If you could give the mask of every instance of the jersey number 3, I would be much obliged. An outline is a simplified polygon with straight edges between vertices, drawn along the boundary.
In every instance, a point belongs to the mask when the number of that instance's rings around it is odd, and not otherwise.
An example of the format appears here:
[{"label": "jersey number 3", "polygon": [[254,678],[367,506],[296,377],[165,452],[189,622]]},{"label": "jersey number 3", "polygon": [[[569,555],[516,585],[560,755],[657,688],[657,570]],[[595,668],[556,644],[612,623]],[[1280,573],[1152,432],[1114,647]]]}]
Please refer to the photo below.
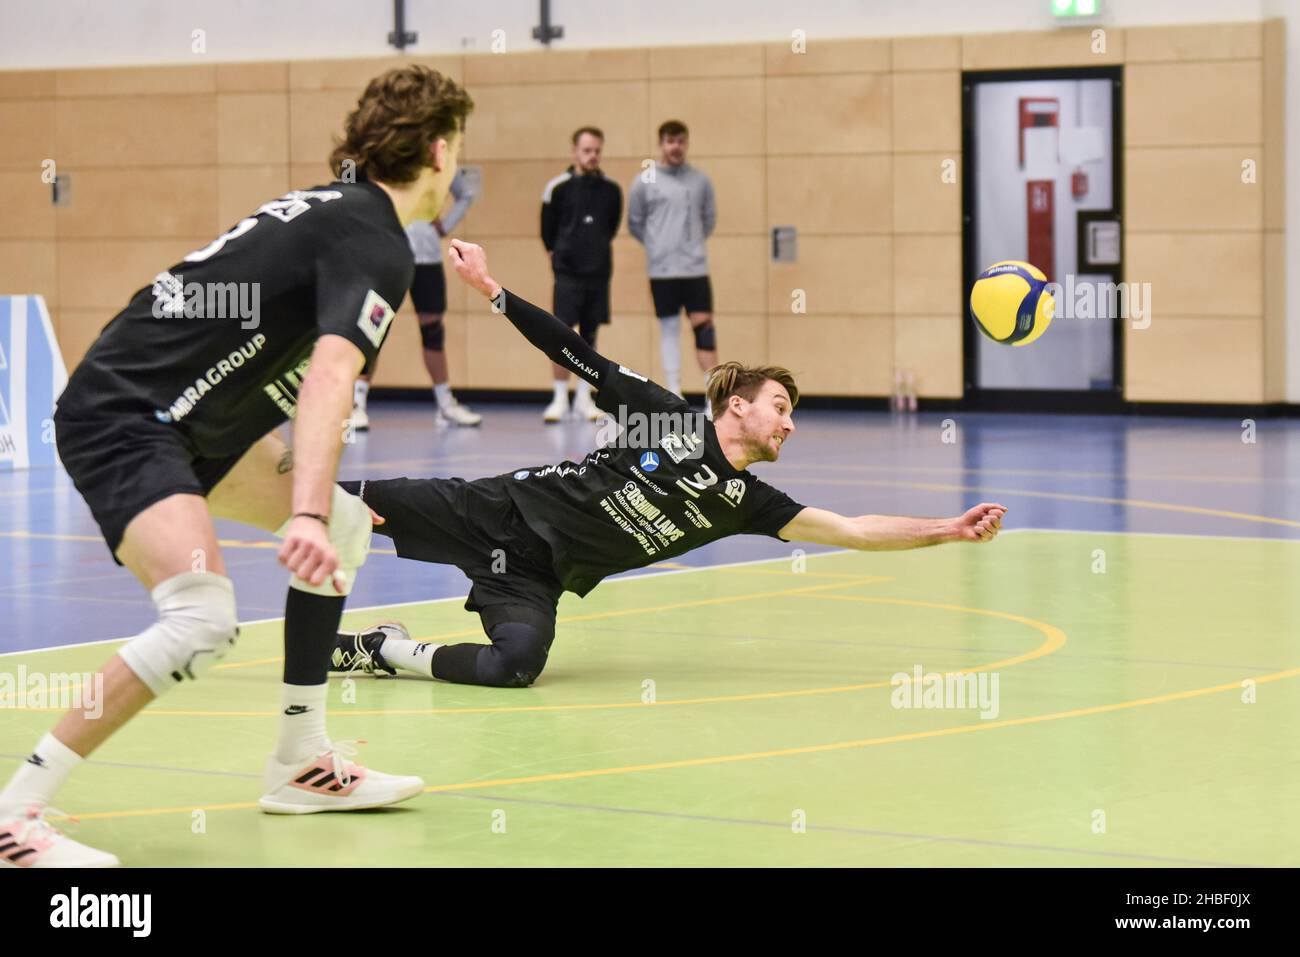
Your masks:
[{"label": "jersey number 3", "polygon": [[186,255],[183,261],[192,263],[205,261],[223,249],[227,243],[245,234],[257,225],[261,214],[268,214],[286,223],[312,208],[307,199],[315,198],[324,201],[340,198],[343,193],[336,191],[293,191],[278,200],[268,202],[259,207],[253,216],[241,220],[235,227],[218,237],[207,246]]}]

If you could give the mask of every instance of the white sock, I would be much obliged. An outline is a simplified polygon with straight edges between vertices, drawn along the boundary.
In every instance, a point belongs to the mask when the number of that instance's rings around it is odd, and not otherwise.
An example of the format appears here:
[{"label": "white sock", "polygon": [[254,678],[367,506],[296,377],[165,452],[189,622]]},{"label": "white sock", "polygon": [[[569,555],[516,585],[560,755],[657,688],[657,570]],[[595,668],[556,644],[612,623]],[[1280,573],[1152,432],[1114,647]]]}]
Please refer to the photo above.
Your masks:
[{"label": "white sock", "polygon": [[30,756],[21,764],[0,795],[0,809],[10,808],[23,809],[35,805],[43,807],[49,805],[68,774],[85,760],[48,732],[38,744]]},{"label": "white sock", "polygon": [[358,379],[354,384],[354,407],[365,410],[370,383],[363,379]]},{"label": "white sock", "polygon": [[388,637],[383,640],[380,647],[380,655],[393,667],[425,677],[432,677],[432,662],[433,654],[442,645],[426,642],[418,642],[411,640]]},{"label": "white sock", "polygon": [[566,378],[562,380],[554,380],[553,385],[553,400],[561,403],[567,406],[568,402],[568,383]]},{"label": "white sock", "polygon": [[282,684],[281,717],[275,755],[276,760],[284,764],[300,763],[327,750],[330,744],[325,725],[328,683],[315,686]]},{"label": "white sock", "polygon": [[449,383],[436,383],[433,387],[434,396],[439,408],[444,409],[454,406],[455,402]]},{"label": "white sock", "polygon": [[579,378],[576,384],[575,391],[575,404],[586,404],[590,402],[591,384],[585,379]]},{"label": "white sock", "polygon": [[681,353],[679,336],[680,322],[680,315],[658,317],[661,327],[660,345],[662,362],[665,373],[666,385],[669,391],[680,395]]}]

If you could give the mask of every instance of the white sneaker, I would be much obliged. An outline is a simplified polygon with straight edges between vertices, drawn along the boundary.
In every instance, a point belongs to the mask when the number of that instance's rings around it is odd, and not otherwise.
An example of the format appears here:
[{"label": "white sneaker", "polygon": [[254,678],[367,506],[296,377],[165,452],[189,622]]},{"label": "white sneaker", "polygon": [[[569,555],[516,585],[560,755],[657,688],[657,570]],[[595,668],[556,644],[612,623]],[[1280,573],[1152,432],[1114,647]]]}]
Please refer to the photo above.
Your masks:
[{"label": "white sneaker", "polygon": [[545,409],[543,415],[544,422],[549,423],[556,423],[560,422],[567,416],[569,409],[567,397],[564,399],[555,398]]},{"label": "white sneaker", "polygon": [[575,400],[573,407],[573,415],[580,420],[591,421],[598,421],[604,414],[591,400],[589,396],[584,396]]},{"label": "white sneaker", "polygon": [[476,426],[480,424],[482,416],[473,412],[466,407],[457,402],[453,402],[449,406],[439,407],[438,414],[441,420],[459,426]]},{"label": "white sneaker", "polygon": [[65,836],[45,820],[45,815],[67,816],[60,812],[47,807],[32,806],[23,811],[0,812],[0,868],[103,868],[120,866],[119,860],[112,854],[86,846]]},{"label": "white sneaker", "polygon": [[398,803],[422,793],[424,782],[420,777],[390,775],[367,769],[346,759],[357,752],[350,742],[334,742],[329,750],[303,763],[281,764],[272,753],[268,758],[264,779],[266,791],[259,801],[260,808],[267,813],[298,814],[365,809]]},{"label": "white sneaker", "polygon": [[362,407],[354,406],[350,419],[350,424],[354,432],[368,431],[370,423],[366,409]]}]

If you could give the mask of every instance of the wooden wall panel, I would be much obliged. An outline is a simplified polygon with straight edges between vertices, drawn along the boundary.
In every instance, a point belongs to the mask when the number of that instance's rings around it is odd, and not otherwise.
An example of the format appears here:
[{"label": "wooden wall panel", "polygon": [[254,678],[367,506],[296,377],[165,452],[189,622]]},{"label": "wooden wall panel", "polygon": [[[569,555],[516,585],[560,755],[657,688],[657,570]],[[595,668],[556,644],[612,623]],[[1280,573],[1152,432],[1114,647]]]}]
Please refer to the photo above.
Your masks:
[{"label": "wooden wall panel", "polygon": [[540,85],[485,86],[472,91],[477,105],[469,124],[465,152],[467,161],[553,158],[567,152],[568,138],[574,129],[587,124],[602,128],[606,135],[604,156],[643,158],[650,155],[652,132],[649,119],[649,85],[641,81],[613,81],[599,84],[563,83]]},{"label": "wooden wall panel", "polygon": [[0,217],[0,240],[13,239],[36,239],[53,240],[55,236],[55,208],[52,204],[52,188],[50,184],[43,182],[40,169],[35,166],[26,170],[0,170],[0,195],[4,202],[3,213]]},{"label": "wooden wall panel", "polygon": [[1243,163],[1250,151],[1239,148],[1190,147],[1181,149],[1159,148],[1126,149],[1124,160],[1126,210],[1126,228],[1132,231],[1173,230],[1215,231],[1220,230],[1260,230],[1263,222],[1264,198],[1263,187],[1257,182],[1243,182]]},{"label": "wooden wall panel", "polygon": [[888,153],[842,156],[774,157],[767,160],[767,219],[771,225],[796,225],[801,239],[806,235],[861,234],[888,234],[894,228],[893,207],[894,192],[893,163]]},{"label": "wooden wall panel", "polygon": [[967,35],[962,38],[962,68],[966,70],[995,70],[1039,67],[1094,66],[1119,64],[1125,61],[1125,30],[1112,27],[1081,27],[1030,32],[1004,32]]},{"label": "wooden wall panel", "polygon": [[768,155],[812,155],[846,153],[888,152],[891,147],[891,75],[887,74],[774,77],[767,80],[766,142]]},{"label": "wooden wall panel", "polygon": [[1245,22],[1178,26],[1135,27],[1126,29],[1126,44],[1125,59],[1129,63],[1172,61],[1257,59],[1261,56],[1262,42],[1262,24]]},{"label": "wooden wall panel", "polygon": [[55,100],[0,100],[0,169],[30,170],[39,176],[44,161],[56,158],[55,141]]},{"label": "wooden wall panel", "polygon": [[1134,330],[1126,326],[1125,346],[1127,354],[1125,396],[1131,401],[1257,403],[1263,402],[1263,324],[1260,320],[1219,317],[1168,317],[1160,312],[1147,329]]},{"label": "wooden wall panel", "polygon": [[1125,279],[1131,283],[1150,283],[1152,316],[1259,317],[1263,314],[1263,245],[1261,232],[1217,233],[1135,233],[1129,235]]},{"label": "wooden wall panel", "polygon": [[231,165],[289,163],[289,132],[288,99],[284,93],[219,94],[217,101],[218,138],[217,151],[218,163]]},{"label": "wooden wall panel", "polygon": [[1259,61],[1230,61],[1210,63],[1131,64],[1126,68],[1125,97],[1125,139],[1127,147],[1235,145],[1262,143],[1261,65]]},{"label": "wooden wall panel", "polygon": [[217,115],[215,95],[167,95],[152,96],[143,101],[137,96],[82,97],[55,101],[55,148],[60,166],[72,170],[81,168],[215,165],[217,158]]},{"label": "wooden wall panel", "polygon": [[738,78],[658,79],[650,84],[649,112],[652,142],[659,125],[670,118],[680,120],[690,128],[690,157],[693,161],[710,156],[758,155],[762,153],[764,140],[764,108],[763,81],[760,77]]},{"label": "wooden wall panel", "polygon": [[[786,42],[702,47],[520,53],[57,71],[0,71],[0,187],[10,202],[0,227],[0,282],[48,295],[66,355],[75,359],[135,289],[269,198],[330,180],[326,160],[345,116],[371,77],[394,65],[422,62],[465,82],[476,101],[462,160],[484,166],[484,194],[457,232],[488,247],[494,272],[522,295],[549,307],[553,280],[537,232],[542,187],[568,164],[571,130],[586,123],[605,127],[605,171],[626,191],[645,159],[656,157],[655,127],[671,114],[692,126],[692,160],[715,181],[719,226],[709,245],[722,356],[797,366],[806,394],[886,395],[896,367],[915,368],[921,395],[952,397],[961,393],[960,182],[944,182],[944,162],[960,162],[960,70],[1125,63],[1127,280],[1153,283],[1151,329],[1127,332],[1130,399],[1149,401],[1259,401],[1284,395],[1285,39],[1279,21],[1182,27],[1103,29],[1104,51],[1092,29],[853,40],[807,39],[802,53]],[[449,274],[448,347],[456,386],[547,388],[547,366],[504,320],[484,311]],[[600,341],[628,364],[658,374],[658,339],[641,249],[624,228],[615,244],[614,321]],[[377,382],[427,388],[413,312],[407,302]],[[55,211],[39,169],[45,158],[74,174],[73,206]],[[799,227],[799,262],[769,263],[769,229],[787,223]],[[687,387],[695,388],[690,332],[682,323]],[[795,288],[807,294],[807,315],[789,311]],[[1255,160],[1256,184],[1241,182],[1245,160]]]},{"label": "wooden wall panel", "polygon": [[894,323],[894,361],[896,369],[913,373],[917,396],[928,398],[959,398],[963,395],[962,354],[963,317],[950,310],[941,316],[896,316]]},{"label": "wooden wall panel", "polygon": [[803,37],[802,52],[798,52],[796,39],[792,34],[791,41],[766,45],[766,72],[770,76],[817,75],[856,73],[884,73],[890,70],[890,41],[886,39],[833,39],[818,37]]},{"label": "wooden wall panel", "polygon": [[[851,316],[816,315],[785,317],[769,316],[769,355],[771,360],[788,368],[793,372],[802,394],[817,395],[886,395],[891,392],[893,380],[893,320],[887,317],[864,318]],[[837,344],[835,349],[826,348],[827,343]]]},{"label": "wooden wall panel", "polygon": [[893,154],[892,163],[892,178],[893,228],[896,233],[960,233],[962,225],[961,190],[961,172],[958,157],[949,152]]},{"label": "wooden wall panel", "polygon": [[805,294],[807,315],[848,317],[855,315],[889,316],[893,314],[893,240],[887,236],[857,236],[813,237],[800,238],[799,259],[796,263],[768,263],[768,312],[770,316],[791,317],[793,296],[799,289]]},{"label": "wooden wall panel", "polygon": [[893,121],[892,144],[895,151],[944,150],[956,155],[961,149],[961,86],[960,73],[953,71],[896,74],[893,78]]}]

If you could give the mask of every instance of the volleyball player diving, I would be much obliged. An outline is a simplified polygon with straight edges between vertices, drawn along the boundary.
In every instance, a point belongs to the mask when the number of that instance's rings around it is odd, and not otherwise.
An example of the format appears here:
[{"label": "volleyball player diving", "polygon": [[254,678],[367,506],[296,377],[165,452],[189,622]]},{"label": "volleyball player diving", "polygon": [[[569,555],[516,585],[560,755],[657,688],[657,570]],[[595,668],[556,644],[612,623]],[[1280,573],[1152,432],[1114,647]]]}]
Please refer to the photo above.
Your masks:
[{"label": "volleyball player diving", "polygon": [[584,378],[597,392],[596,404],[627,427],[621,436],[587,455],[583,461],[528,467],[470,482],[457,478],[401,478],[343,483],[385,521],[374,530],[393,539],[399,557],[458,566],[473,583],[464,607],[478,612],[490,643],[441,644],[412,640],[401,624],[384,624],[353,634],[340,634],[332,661],[334,671],[401,672],[461,683],[517,688],[531,685],[544,668],[555,633],[557,601],[565,590],[584,596],[606,576],[669,559],[728,535],[751,533],[860,550],[907,549],[949,542],[986,542],[997,536],[1005,507],[984,502],[951,519],[926,519],[871,515],[851,517],[800,504],[747,471],[751,463],[776,461],[795,428],[792,416],[799,394],[791,372],[778,366],[748,367],[732,361],[710,370],[707,393],[712,422],[673,393],[599,354],[560,320],[501,287],[489,274],[483,248],[453,239],[448,257],[459,275],[552,361]]}]

